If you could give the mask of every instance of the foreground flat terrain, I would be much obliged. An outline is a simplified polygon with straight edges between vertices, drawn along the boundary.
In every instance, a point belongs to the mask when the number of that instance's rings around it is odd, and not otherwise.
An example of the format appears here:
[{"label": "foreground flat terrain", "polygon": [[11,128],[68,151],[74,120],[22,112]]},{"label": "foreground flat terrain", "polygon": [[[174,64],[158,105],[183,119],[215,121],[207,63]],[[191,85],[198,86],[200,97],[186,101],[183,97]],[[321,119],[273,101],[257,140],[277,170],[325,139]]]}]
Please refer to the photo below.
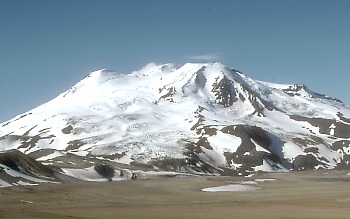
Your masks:
[{"label": "foreground flat terrain", "polygon": [[[289,173],[269,173],[250,178],[236,177],[199,177],[165,178],[142,180],[135,180],[105,183],[85,182],[66,182],[58,184],[42,184],[38,186],[20,186],[4,188],[0,188],[0,218],[93,218],[226,218],[316,218],[350,218],[350,178],[345,171],[322,171],[308,172],[304,171]],[[266,179],[277,179],[273,181],[258,182],[255,186],[261,188],[255,191],[237,192],[202,192],[201,188],[231,184],[238,181],[251,181],[257,178]]]}]

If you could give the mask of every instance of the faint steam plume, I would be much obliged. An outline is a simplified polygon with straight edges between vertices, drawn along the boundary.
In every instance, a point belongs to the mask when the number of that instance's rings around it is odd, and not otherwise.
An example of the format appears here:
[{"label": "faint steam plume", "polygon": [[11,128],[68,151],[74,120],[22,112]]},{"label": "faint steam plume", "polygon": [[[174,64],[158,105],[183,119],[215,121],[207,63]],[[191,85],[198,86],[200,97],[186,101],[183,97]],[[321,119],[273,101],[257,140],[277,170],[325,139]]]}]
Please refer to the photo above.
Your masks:
[{"label": "faint steam plume", "polygon": [[216,61],[220,59],[221,57],[221,53],[210,53],[208,54],[196,55],[188,57],[191,59],[199,61]]}]

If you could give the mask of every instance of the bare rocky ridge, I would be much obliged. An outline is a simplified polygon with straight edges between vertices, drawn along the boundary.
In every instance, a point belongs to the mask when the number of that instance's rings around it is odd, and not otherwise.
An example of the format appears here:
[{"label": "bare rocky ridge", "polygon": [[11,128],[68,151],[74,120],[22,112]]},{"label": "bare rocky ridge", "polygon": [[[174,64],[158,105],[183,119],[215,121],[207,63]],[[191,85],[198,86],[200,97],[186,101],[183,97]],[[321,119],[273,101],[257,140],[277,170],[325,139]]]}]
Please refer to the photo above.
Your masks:
[{"label": "bare rocky ridge", "polygon": [[2,164],[12,169],[17,171],[31,176],[46,177],[53,177],[54,173],[55,170],[51,167],[42,164],[29,156],[26,155],[17,150],[11,150],[4,152],[0,153],[0,164]]}]

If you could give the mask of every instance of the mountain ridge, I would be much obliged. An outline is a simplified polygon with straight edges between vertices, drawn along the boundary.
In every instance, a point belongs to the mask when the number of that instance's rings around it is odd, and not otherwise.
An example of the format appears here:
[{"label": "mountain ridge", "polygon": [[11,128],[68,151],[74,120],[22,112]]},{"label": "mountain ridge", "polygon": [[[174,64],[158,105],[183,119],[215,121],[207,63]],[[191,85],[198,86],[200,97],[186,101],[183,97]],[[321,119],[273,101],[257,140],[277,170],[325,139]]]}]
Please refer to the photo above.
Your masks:
[{"label": "mountain ridge", "polygon": [[171,64],[156,65],[150,64],[139,70],[127,74],[123,74],[103,69],[91,73],[71,88],[49,101],[0,125],[0,151],[16,149],[45,163],[65,167],[86,167],[98,161],[107,161],[117,166],[124,165],[134,168],[141,165],[153,168],[183,172],[231,175],[251,175],[258,171],[280,171],[327,168],[346,168],[350,163],[350,109],[337,99],[313,92],[304,85],[278,84],[254,80],[242,73],[218,63],[188,63],[182,66]]}]

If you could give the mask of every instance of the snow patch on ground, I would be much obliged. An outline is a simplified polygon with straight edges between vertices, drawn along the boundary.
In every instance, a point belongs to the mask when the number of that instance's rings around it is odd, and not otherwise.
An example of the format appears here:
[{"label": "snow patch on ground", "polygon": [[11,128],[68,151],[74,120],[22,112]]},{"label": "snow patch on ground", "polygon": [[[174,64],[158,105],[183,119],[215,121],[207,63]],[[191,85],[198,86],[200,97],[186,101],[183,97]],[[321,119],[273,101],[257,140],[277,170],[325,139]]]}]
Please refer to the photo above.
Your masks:
[{"label": "snow patch on ground", "polygon": [[259,166],[255,166],[254,169],[255,172],[260,171],[269,172],[273,172],[273,169],[269,163],[264,159],[263,162],[263,164]]},{"label": "snow patch on ground", "polygon": [[270,181],[274,181],[277,179],[256,179],[253,181],[258,182],[265,182]]},{"label": "snow patch on ground", "polygon": [[7,183],[7,182],[0,179],[0,187],[8,187],[13,186],[11,184]]},{"label": "snow patch on ground", "polygon": [[15,185],[30,186],[36,186],[40,184],[34,183],[25,182],[20,180],[16,183],[13,184]]},{"label": "snow patch on ground", "polygon": [[[79,180],[86,181],[96,181],[100,182],[107,181],[109,180],[103,177],[94,170],[94,166],[90,166],[92,167],[82,169],[64,168],[62,169],[65,174],[71,177],[75,178]],[[124,180],[118,174],[114,174],[116,175],[111,179],[114,181]]]},{"label": "snow patch on ground", "polygon": [[54,152],[46,156],[41,157],[36,160],[38,161],[42,161],[51,160],[57,157],[64,156],[65,156],[65,153],[60,152],[58,151],[54,151]]},{"label": "snow patch on ground", "polygon": [[26,200],[21,200],[22,204],[23,203],[33,204],[34,202]]},{"label": "snow patch on ground", "polygon": [[203,188],[202,191],[207,192],[232,192],[249,191],[255,191],[260,189],[262,189],[254,186],[238,184],[229,184],[231,185],[226,185],[214,187]]},{"label": "snow patch on ground", "polygon": [[50,181],[41,179],[24,174],[12,169],[11,169],[4,165],[0,164],[0,168],[4,170],[7,174],[13,177],[22,178],[27,180],[30,181],[38,183],[47,183],[52,181]]}]

